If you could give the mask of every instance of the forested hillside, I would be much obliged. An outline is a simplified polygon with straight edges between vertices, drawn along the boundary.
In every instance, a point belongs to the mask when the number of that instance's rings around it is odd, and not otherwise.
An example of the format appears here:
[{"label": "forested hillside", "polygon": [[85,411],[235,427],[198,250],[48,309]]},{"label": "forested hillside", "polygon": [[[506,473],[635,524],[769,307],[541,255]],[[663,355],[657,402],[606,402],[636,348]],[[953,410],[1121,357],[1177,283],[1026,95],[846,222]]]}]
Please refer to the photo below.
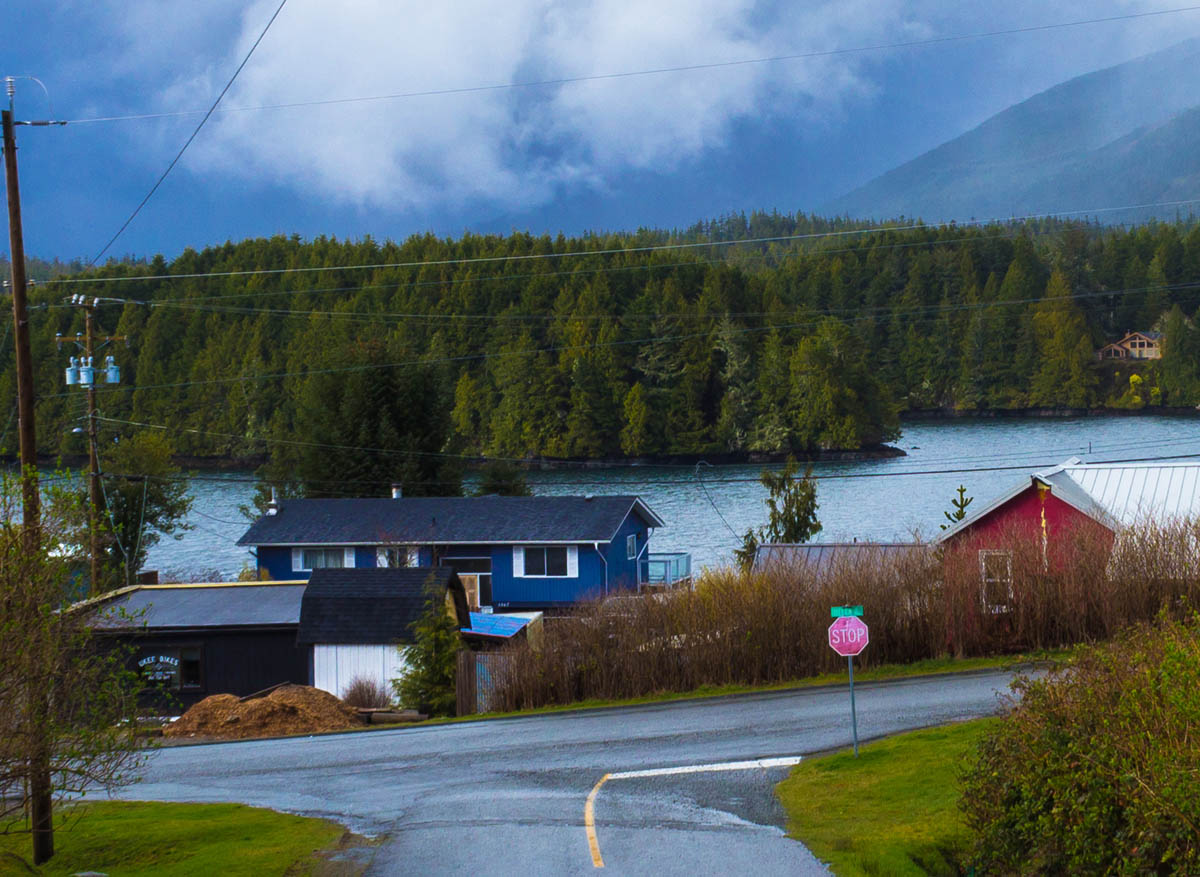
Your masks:
[{"label": "forested hillside", "polygon": [[[270,453],[279,472],[317,472],[338,456],[345,482],[431,481],[438,454],[585,458],[862,448],[897,437],[899,413],[906,409],[1190,405],[1200,402],[1200,333],[1192,326],[1200,304],[1200,227],[1156,223],[1128,231],[1047,222],[1014,226],[901,228],[873,231],[813,219],[764,214],[703,224],[685,232],[564,237],[414,237],[401,244],[288,239],[250,240],[140,265],[118,264],[74,279],[108,278],[99,283],[40,283],[32,292],[40,442],[46,452],[80,452],[83,393],[63,386],[62,369],[75,345],[55,346],[55,335],[82,332],[83,314],[65,302],[74,293],[124,300],[97,307],[97,331],[129,339],[106,348],[123,368],[122,384],[98,393],[106,437],[131,432],[135,423],[170,427],[178,453],[246,458]],[[1142,384],[1095,361],[1095,350],[1129,330],[1159,326],[1167,335],[1162,363],[1138,367]],[[10,343],[4,342],[0,404],[12,411],[15,384]],[[746,241],[732,246],[674,247],[695,240]],[[381,471],[376,455],[353,447],[396,452]],[[16,444],[11,420],[5,444]]]}]

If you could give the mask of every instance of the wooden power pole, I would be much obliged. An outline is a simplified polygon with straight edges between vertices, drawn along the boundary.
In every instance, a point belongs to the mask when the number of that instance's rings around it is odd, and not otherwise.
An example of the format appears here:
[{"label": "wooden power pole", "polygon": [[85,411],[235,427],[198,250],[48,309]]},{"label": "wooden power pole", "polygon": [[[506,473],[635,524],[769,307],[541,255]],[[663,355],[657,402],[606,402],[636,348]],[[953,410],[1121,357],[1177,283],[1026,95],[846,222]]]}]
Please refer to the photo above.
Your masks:
[{"label": "wooden power pole", "polygon": [[22,470],[23,518],[26,529],[35,540],[40,521],[40,498],[38,490],[34,411],[35,403],[27,302],[27,286],[13,117],[12,108],[3,110],[3,141],[9,214],[11,287],[14,325],[14,342],[17,376],[20,459]]},{"label": "wooden power pole", "polygon": [[[22,468],[23,520],[26,543],[30,551],[37,550],[40,539],[40,499],[38,488],[34,411],[35,404],[27,302],[27,290],[12,104],[14,89],[12,79],[6,81],[10,107],[2,111],[3,143],[9,216],[11,277],[14,325],[14,342],[17,370],[20,461]],[[30,816],[34,864],[43,864],[54,855],[52,784],[48,741],[38,741],[29,759]],[[34,692],[32,709],[43,717],[49,708],[46,692]]]}]

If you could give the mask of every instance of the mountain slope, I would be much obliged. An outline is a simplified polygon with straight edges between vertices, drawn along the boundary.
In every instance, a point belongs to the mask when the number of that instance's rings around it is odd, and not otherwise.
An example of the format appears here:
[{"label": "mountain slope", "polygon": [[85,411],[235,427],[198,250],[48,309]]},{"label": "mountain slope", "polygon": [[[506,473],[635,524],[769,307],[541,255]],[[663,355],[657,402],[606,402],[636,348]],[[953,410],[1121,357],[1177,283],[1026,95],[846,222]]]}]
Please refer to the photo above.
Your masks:
[{"label": "mountain slope", "polygon": [[1200,40],[1189,40],[1166,50],[1064,82],[999,113],[977,127],[820,208],[820,212],[865,217],[919,216],[932,221],[994,218],[1200,197],[1200,155],[1191,147],[1200,121],[1196,116],[1200,79]]}]

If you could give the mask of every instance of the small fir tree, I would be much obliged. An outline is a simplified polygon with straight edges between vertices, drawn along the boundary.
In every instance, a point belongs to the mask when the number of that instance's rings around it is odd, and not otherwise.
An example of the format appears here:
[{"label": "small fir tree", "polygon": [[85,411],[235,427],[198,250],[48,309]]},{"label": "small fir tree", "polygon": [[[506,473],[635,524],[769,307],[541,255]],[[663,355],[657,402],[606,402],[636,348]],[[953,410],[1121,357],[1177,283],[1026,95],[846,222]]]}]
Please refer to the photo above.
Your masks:
[{"label": "small fir tree", "polygon": [[944,511],[944,515],[949,523],[940,525],[941,529],[945,530],[963,520],[966,516],[966,509],[973,500],[973,497],[966,496],[965,490],[965,485],[960,484],[956,493],[956,497],[952,498],[951,503],[953,511]]},{"label": "small fir tree", "polygon": [[447,592],[431,578],[428,582],[424,613],[413,625],[414,645],[404,647],[406,666],[400,677],[391,682],[402,705],[435,716],[453,716],[456,708],[456,673],[457,655],[461,642],[457,626],[447,603]]}]

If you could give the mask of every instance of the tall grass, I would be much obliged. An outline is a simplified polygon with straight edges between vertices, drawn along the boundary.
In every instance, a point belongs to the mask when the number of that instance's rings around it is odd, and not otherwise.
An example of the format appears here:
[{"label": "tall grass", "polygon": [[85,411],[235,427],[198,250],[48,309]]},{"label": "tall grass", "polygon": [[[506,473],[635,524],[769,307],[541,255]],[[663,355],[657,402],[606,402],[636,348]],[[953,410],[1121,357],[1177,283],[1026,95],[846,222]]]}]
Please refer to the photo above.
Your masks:
[{"label": "tall grass", "polygon": [[497,709],[512,710],[591,699],[620,699],[664,691],[687,691],[706,685],[774,683],[839,669],[842,661],[826,644],[831,605],[863,604],[872,640],[860,658],[862,666],[909,662],[950,653],[961,656],[1010,653],[1097,640],[1186,601],[1200,606],[1200,546],[1195,523],[1143,524],[1114,538],[1106,531],[1080,532],[1045,549],[1039,533],[1012,529],[989,544],[1012,552],[1012,593],[998,605],[994,593],[985,601],[976,546],[962,545],[935,552],[928,547],[908,553],[862,550],[820,573],[807,566],[777,566],[748,574],[729,568],[704,571],[693,589],[639,597],[627,596],[586,605],[570,616],[550,620],[538,648],[514,644],[497,682]]}]

